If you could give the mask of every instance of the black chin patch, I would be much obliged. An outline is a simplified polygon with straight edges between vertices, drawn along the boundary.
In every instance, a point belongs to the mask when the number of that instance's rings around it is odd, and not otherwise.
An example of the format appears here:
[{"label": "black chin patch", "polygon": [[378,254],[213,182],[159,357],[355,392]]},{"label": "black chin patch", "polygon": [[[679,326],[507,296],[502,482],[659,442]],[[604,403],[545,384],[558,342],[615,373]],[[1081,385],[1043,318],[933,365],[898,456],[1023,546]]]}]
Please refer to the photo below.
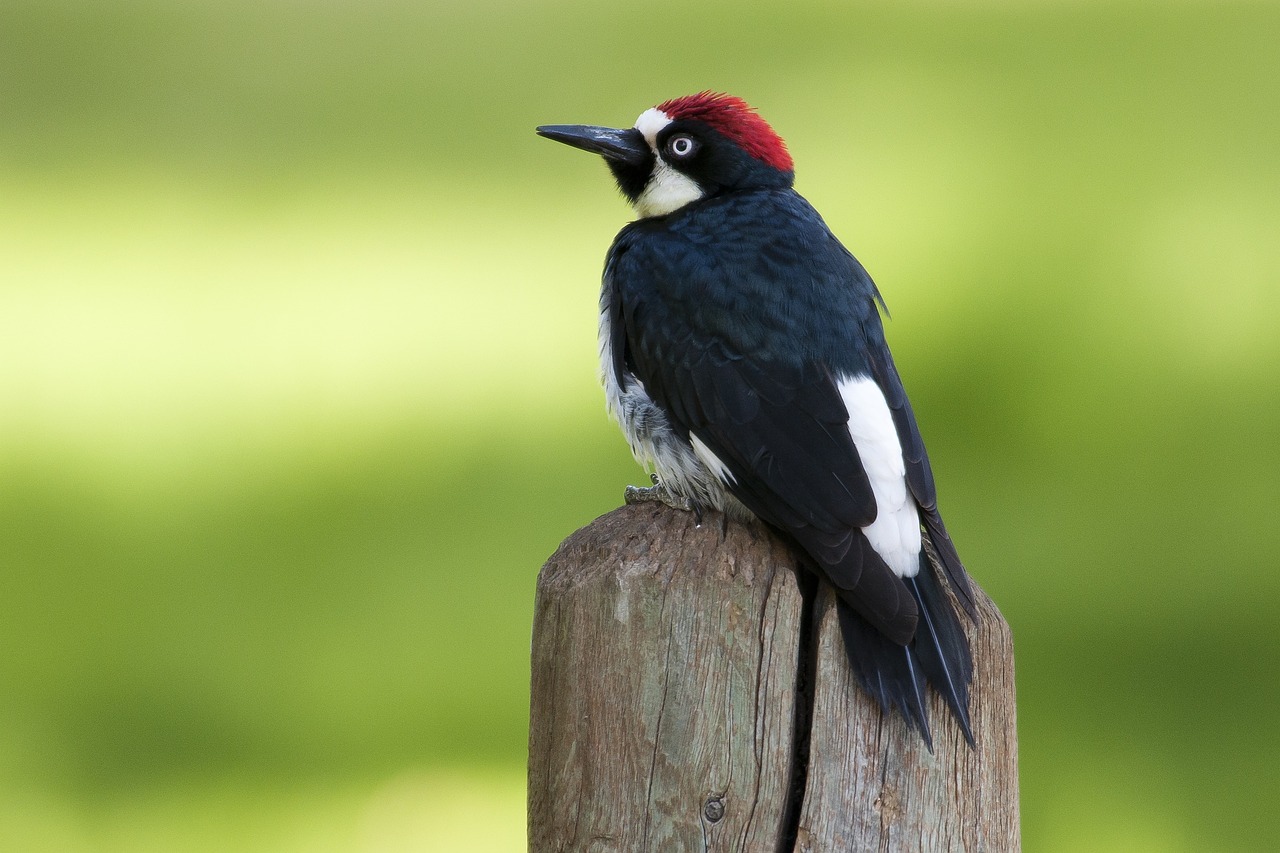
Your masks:
[{"label": "black chin patch", "polygon": [[642,162],[634,164],[608,159],[606,161],[620,190],[629,202],[634,203],[643,192],[654,169],[654,156],[651,151],[648,156]]}]

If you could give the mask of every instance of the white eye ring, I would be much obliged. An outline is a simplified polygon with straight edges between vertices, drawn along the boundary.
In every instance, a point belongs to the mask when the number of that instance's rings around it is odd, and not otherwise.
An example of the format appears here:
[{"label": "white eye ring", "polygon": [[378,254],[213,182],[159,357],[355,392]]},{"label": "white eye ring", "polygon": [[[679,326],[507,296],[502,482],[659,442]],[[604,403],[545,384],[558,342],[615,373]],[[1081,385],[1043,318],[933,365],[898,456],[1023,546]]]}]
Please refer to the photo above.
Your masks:
[{"label": "white eye ring", "polygon": [[696,149],[695,141],[691,137],[684,135],[678,135],[673,137],[668,141],[667,148],[672,155],[678,158],[684,158],[690,156]]}]

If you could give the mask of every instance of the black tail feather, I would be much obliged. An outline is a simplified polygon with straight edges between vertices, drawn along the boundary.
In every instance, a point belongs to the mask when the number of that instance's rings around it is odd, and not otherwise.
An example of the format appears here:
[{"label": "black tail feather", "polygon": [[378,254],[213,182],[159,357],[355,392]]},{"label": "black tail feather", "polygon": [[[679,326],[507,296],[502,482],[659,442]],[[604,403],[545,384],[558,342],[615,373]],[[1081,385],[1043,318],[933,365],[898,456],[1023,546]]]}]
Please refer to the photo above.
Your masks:
[{"label": "black tail feather", "polygon": [[837,599],[838,616],[848,658],[858,682],[887,715],[895,710],[921,735],[928,749],[933,750],[926,700],[926,683],[939,692],[954,715],[969,745],[975,747],[968,707],[973,668],[971,651],[958,617],[933,567],[923,553],[918,577],[903,579],[918,604],[920,616],[915,638],[905,646],[890,641],[844,602]]},{"label": "black tail feather", "polygon": [[926,679],[909,646],[902,646],[888,639],[841,599],[836,598],[837,613],[847,655],[856,678],[861,686],[876,702],[886,715],[895,710],[919,733],[932,753],[932,742],[926,703]]},{"label": "black tail feather", "polygon": [[958,618],[926,557],[922,554],[920,571],[916,577],[904,579],[919,605],[920,615],[916,636],[909,645],[929,683],[940,693],[955,716],[970,746],[975,746],[969,715],[969,688],[972,681],[973,667],[971,649]]},{"label": "black tail feather", "polygon": [[955,592],[958,600],[970,619],[976,622],[978,618],[976,604],[970,580],[939,513],[936,509],[923,512],[925,543],[932,548],[935,563],[945,572],[950,585]]}]

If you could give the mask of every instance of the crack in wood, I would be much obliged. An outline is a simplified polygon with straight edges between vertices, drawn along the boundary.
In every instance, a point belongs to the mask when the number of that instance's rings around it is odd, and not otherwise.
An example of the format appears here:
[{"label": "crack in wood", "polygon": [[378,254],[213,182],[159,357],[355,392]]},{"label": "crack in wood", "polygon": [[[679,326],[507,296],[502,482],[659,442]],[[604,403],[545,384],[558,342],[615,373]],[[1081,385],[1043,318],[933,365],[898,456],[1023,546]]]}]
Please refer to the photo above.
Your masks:
[{"label": "crack in wood", "polygon": [[818,613],[816,606],[818,579],[802,566],[798,565],[793,568],[802,600],[796,651],[796,679],[793,710],[790,783],[787,792],[787,803],[781,823],[778,853],[792,853],[796,847],[800,822],[807,786],[819,633],[816,624]]}]

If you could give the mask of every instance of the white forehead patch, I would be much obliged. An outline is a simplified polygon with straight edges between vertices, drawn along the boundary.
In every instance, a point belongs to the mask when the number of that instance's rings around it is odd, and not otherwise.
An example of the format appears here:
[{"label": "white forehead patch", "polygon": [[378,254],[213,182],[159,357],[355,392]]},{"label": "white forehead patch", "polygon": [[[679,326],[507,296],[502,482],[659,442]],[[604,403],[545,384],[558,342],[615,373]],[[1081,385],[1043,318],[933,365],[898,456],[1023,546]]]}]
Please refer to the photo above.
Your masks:
[{"label": "white forehead patch", "polygon": [[656,152],[656,138],[658,133],[673,120],[666,113],[656,108],[650,108],[640,115],[635,123],[635,128],[640,131],[651,148]]},{"label": "white forehead patch", "polygon": [[641,195],[633,202],[633,206],[639,215],[645,218],[669,214],[689,203],[703,197],[704,191],[695,181],[672,167],[664,160],[657,146],[657,136],[672,120],[670,116],[656,108],[650,108],[640,115],[635,124],[635,128],[640,131],[654,154],[654,169]]}]

